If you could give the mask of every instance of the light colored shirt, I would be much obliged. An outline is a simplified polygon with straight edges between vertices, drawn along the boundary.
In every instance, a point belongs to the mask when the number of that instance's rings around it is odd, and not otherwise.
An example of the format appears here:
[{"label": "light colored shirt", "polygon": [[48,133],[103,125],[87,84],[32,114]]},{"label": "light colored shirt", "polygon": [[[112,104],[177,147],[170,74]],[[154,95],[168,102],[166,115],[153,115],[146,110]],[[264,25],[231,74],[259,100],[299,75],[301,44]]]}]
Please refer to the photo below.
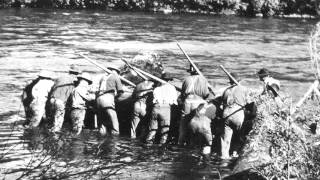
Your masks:
[{"label": "light colored shirt", "polygon": [[63,76],[59,78],[56,80],[54,85],[52,88],[51,93],[51,97],[53,97],[61,100],[65,102],[66,102],[70,95],[73,89],[75,88],[74,81],[76,81],[76,80],[75,76],[71,75],[67,75],[69,76]]},{"label": "light colored shirt", "polygon": [[116,73],[112,73],[108,75],[102,77],[99,83],[99,93],[100,95],[106,93],[104,92],[114,91],[116,94],[118,90],[119,91],[123,90],[122,84],[120,79],[118,75]]},{"label": "light colored shirt", "polygon": [[74,89],[73,90],[71,94],[71,104],[72,108],[86,109],[86,102],[89,101],[96,99],[94,95],[89,93],[89,87],[87,86],[79,85]]},{"label": "light colored shirt", "polygon": [[193,76],[188,76],[183,82],[182,89],[182,93],[185,95],[194,94],[199,96],[203,98],[205,98],[209,95],[208,82],[203,76],[199,75],[191,75]]},{"label": "light colored shirt", "polygon": [[46,101],[53,85],[54,85],[54,81],[50,79],[40,79],[34,86],[32,89],[32,96],[34,100],[41,101]]},{"label": "light colored shirt", "polygon": [[168,83],[166,83],[154,89],[153,94],[153,103],[156,104],[168,104],[173,105],[173,104],[177,105],[178,94],[174,86]]},{"label": "light colored shirt", "polygon": [[280,81],[275,79],[271,77],[266,77],[264,80],[264,87],[262,95],[263,94],[267,92],[268,89],[269,91],[268,86],[272,87],[275,91],[281,90],[280,89]]},{"label": "light colored shirt", "polygon": [[222,98],[223,106],[226,107],[235,104],[242,106],[245,106],[248,102],[248,100],[249,92],[247,88],[241,85],[235,85],[228,87],[224,92]]}]

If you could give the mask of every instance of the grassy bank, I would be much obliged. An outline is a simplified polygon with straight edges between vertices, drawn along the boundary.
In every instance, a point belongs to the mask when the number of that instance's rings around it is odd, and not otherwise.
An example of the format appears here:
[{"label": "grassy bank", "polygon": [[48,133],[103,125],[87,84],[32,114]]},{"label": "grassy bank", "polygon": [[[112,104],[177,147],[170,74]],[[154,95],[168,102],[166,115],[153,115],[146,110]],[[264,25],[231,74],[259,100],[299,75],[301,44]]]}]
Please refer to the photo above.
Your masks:
[{"label": "grassy bank", "polygon": [[319,16],[320,12],[319,8],[320,4],[317,0],[0,0],[0,8],[12,7],[21,8],[19,7],[40,8],[76,9],[93,9],[112,10],[135,11],[146,11],[172,13],[190,13],[213,14],[235,14],[241,16],[247,16],[251,17],[258,16],[262,16],[266,17],[273,16],[288,16],[292,15],[297,16],[301,15]]}]

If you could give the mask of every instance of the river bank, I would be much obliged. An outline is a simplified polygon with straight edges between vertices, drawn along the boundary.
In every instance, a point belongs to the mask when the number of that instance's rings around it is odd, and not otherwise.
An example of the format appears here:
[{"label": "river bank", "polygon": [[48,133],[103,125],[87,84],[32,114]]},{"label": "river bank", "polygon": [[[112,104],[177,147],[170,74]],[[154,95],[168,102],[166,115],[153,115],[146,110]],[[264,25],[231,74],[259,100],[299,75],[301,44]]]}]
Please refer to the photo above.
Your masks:
[{"label": "river bank", "polygon": [[66,9],[97,9],[110,11],[114,10],[119,11],[132,11],[155,12],[162,12],[166,14],[171,13],[186,13],[197,14],[220,15],[233,15],[251,17],[261,16],[266,17],[274,16],[275,17],[291,17],[314,18],[319,17],[320,13],[320,6],[318,1],[314,0],[257,0],[200,0],[202,1],[194,0],[177,0],[173,1],[165,0],[107,0],[108,1],[102,0],[2,0],[0,3],[0,8],[6,8],[10,7],[19,8],[23,7],[32,8],[43,8]]}]

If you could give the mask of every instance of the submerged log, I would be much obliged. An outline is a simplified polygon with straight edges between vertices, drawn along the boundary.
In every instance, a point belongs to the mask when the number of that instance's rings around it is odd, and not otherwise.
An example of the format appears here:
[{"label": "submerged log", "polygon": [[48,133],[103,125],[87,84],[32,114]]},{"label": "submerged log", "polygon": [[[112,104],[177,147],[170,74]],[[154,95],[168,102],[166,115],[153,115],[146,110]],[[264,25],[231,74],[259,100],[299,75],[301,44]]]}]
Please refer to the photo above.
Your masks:
[{"label": "submerged log", "polygon": [[[225,179],[266,179],[268,174],[277,173],[277,177],[285,177],[288,158],[290,163],[297,164],[305,162],[306,153],[304,145],[305,138],[304,137],[304,131],[292,121],[290,126],[288,120],[289,114],[284,110],[280,111],[273,99],[259,95],[255,100],[258,107],[257,117],[252,122],[252,129],[246,137],[241,152],[240,151],[239,156],[234,165],[232,175]],[[288,150],[288,140],[290,140],[292,150]]]}]

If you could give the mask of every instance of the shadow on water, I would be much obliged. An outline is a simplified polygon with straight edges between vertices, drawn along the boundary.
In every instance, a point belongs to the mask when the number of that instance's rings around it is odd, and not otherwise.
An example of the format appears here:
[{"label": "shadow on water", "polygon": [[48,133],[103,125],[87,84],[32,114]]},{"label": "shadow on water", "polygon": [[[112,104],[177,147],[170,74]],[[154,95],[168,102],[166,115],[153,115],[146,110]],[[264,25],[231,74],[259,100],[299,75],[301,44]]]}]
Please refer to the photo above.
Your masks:
[{"label": "shadow on water", "polygon": [[[145,179],[156,179],[161,178],[168,179],[201,179],[205,178],[214,179],[219,179],[221,174],[230,172],[227,167],[222,167],[214,156],[204,158],[199,154],[199,149],[191,148],[182,148],[172,145],[158,146],[160,145],[147,145],[137,140],[133,140],[123,137],[100,137],[95,130],[85,130],[78,136],[66,132],[54,134],[43,129],[35,129],[25,130],[23,135],[19,138],[23,140],[24,148],[29,152],[24,154],[29,162],[27,166],[23,167],[19,166],[15,167],[5,173],[7,175],[20,172],[24,178],[34,178],[38,176],[50,178],[55,177],[65,178],[76,177],[81,178],[88,177],[91,179],[98,179],[103,176],[117,177],[123,179],[130,179],[133,177]],[[15,152],[11,158],[3,158],[0,163],[6,163],[21,160],[18,155],[16,159],[14,157]],[[16,152],[17,154],[22,155],[22,153]]]}]

